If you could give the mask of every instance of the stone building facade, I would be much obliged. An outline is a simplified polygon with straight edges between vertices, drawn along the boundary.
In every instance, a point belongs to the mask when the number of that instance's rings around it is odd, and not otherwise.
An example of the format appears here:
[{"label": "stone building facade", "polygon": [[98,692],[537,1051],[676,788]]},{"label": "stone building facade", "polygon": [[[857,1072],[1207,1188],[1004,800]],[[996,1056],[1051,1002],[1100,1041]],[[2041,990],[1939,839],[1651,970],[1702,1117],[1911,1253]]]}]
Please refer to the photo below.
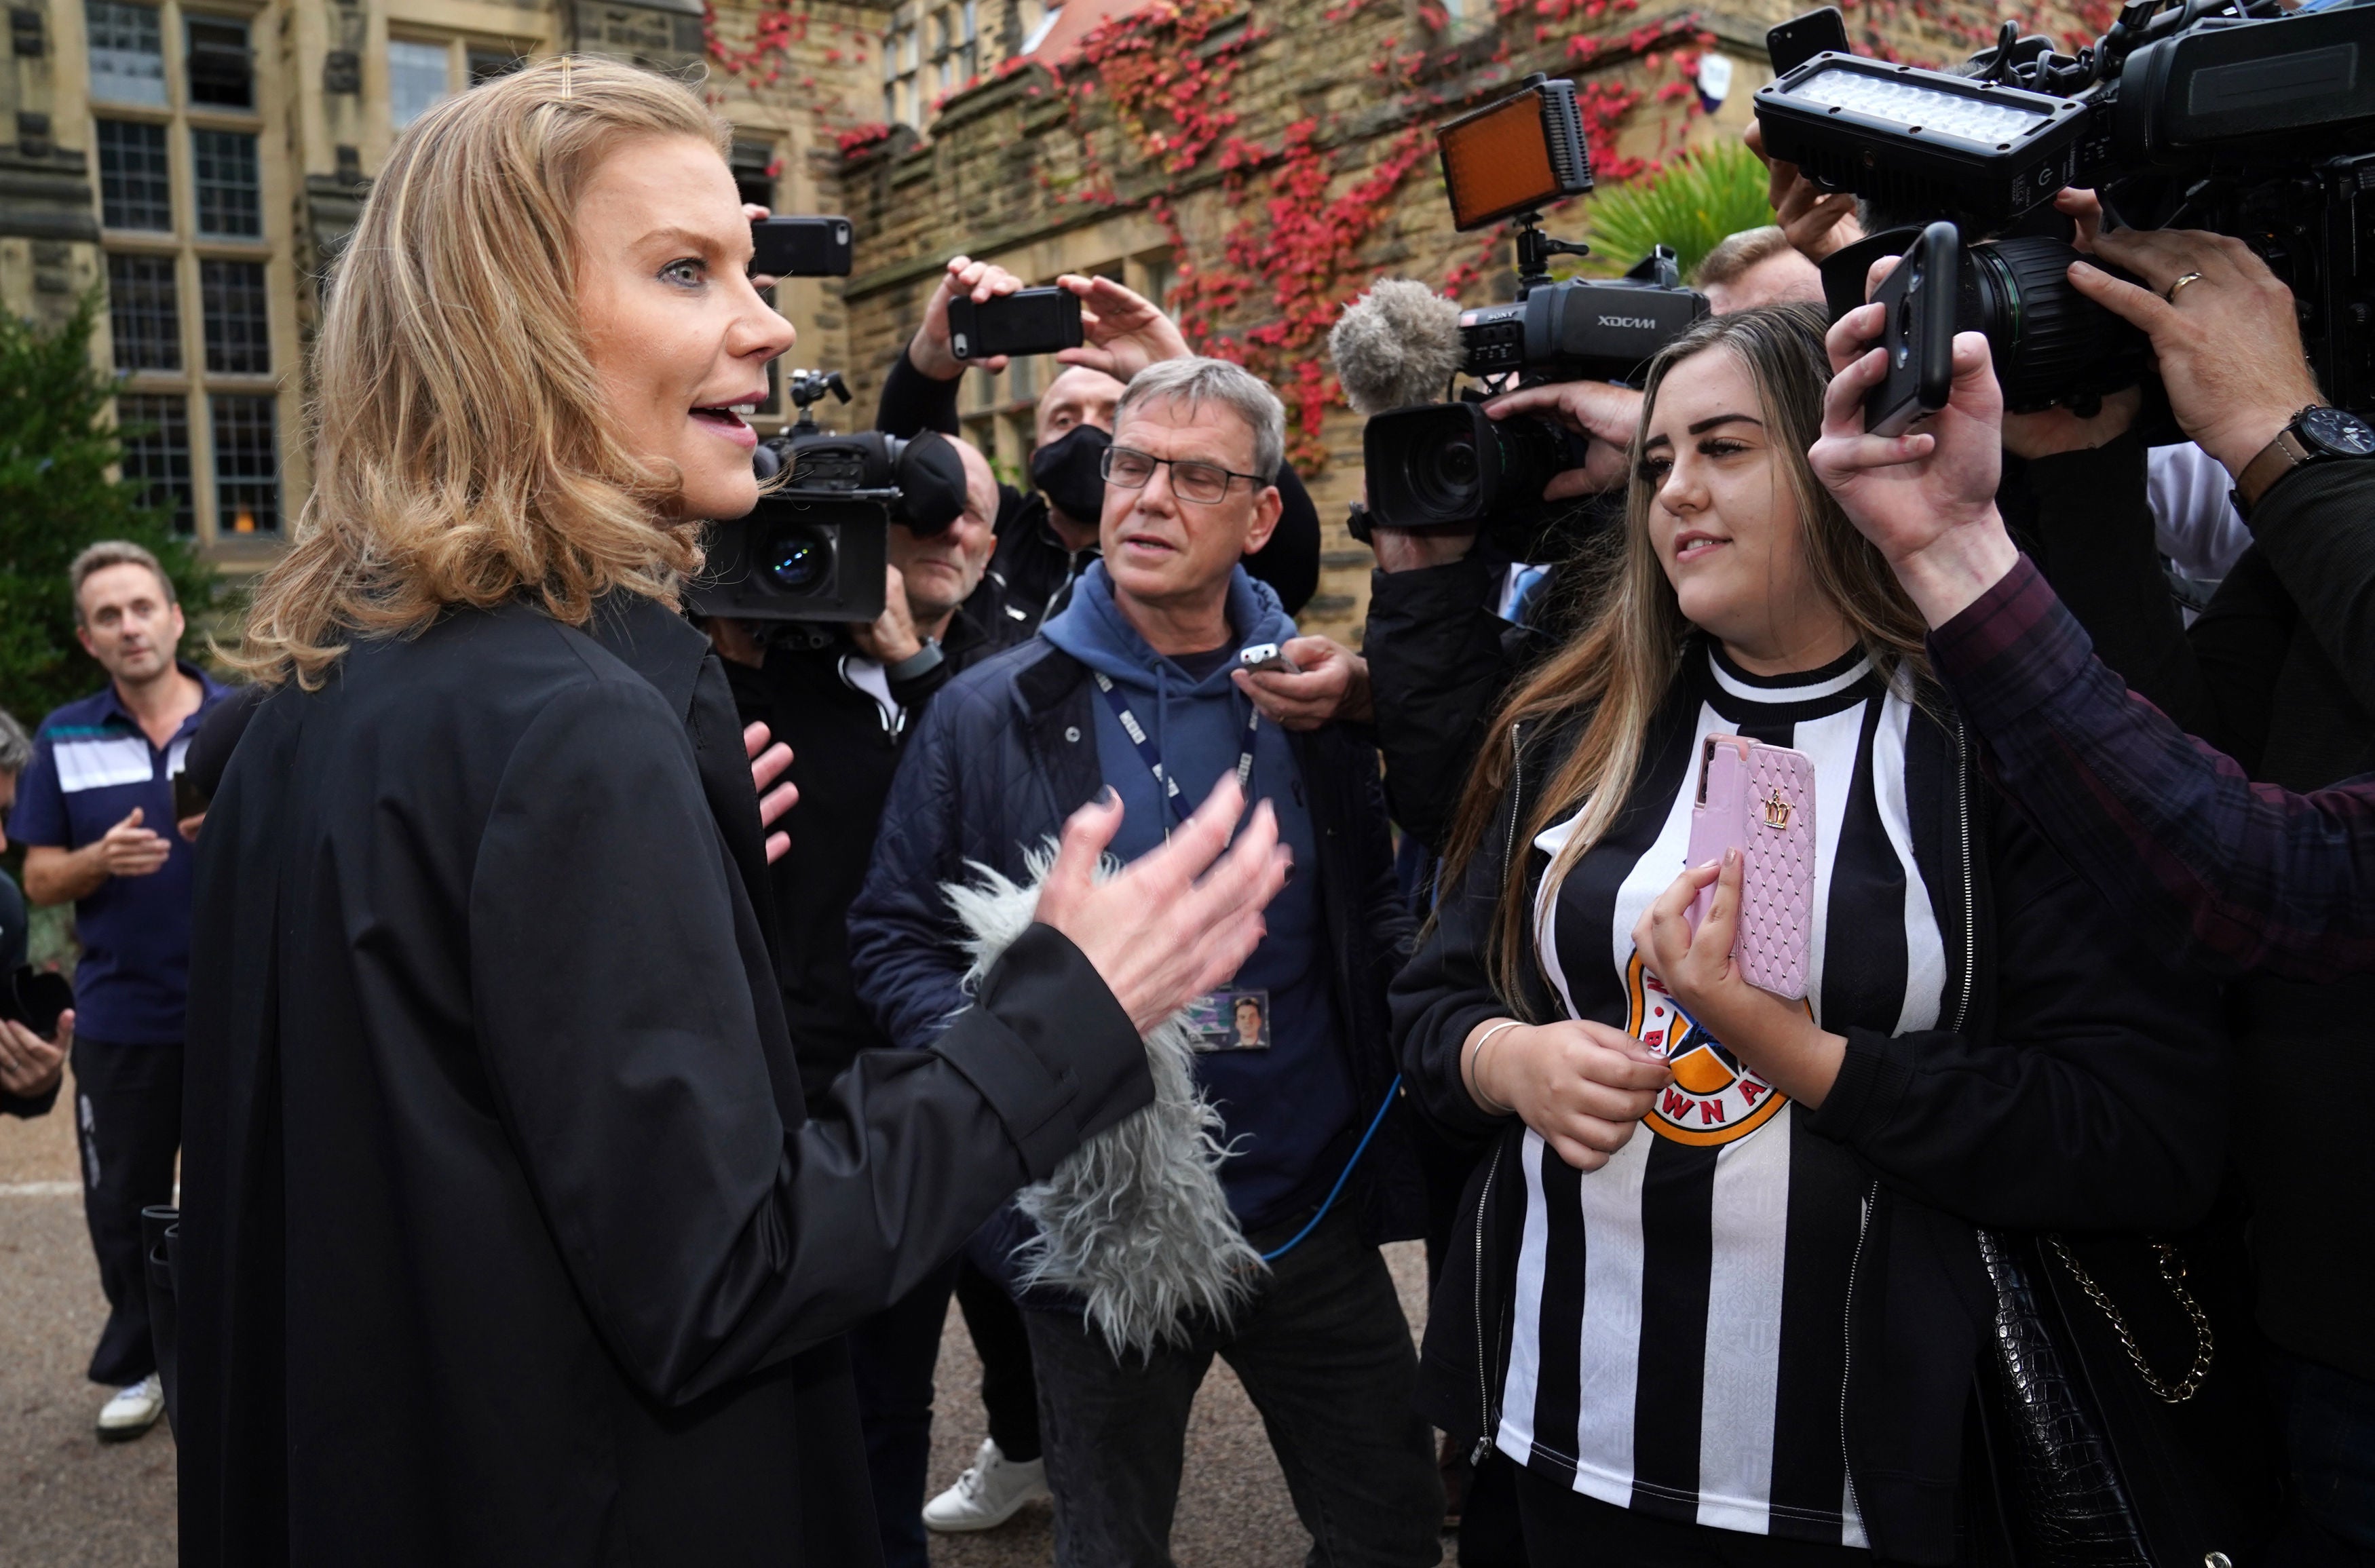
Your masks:
[{"label": "stone building facade", "polygon": [[[1167,301],[1199,346],[1247,361],[1288,397],[1294,454],[1330,528],[1323,590],[1306,623],[1353,636],[1361,613],[1368,556],[1341,533],[1342,504],[1359,492],[1359,423],[1336,399],[1323,338],[1336,310],[1378,275],[1416,276],[1475,301],[1510,292],[1507,236],[1452,231],[1431,127],[1539,70],[1577,79],[1602,183],[1637,172],[1695,141],[1737,136],[1765,69],[1764,29],[1802,7],[1789,0],[899,0],[895,5],[671,0],[10,0],[10,60],[1,83],[0,307],[54,317],[94,286],[109,295],[100,355],[124,377],[120,415],[141,430],[126,460],[225,570],[247,572],[273,557],[306,491],[302,359],[317,311],[317,284],[400,127],[436,99],[555,50],[613,53],[694,76],[737,128],[734,165],[747,195],[784,211],[846,213],[858,226],[854,277],[784,283],[776,302],[800,331],[796,364],[843,369],[857,395],[840,421],[862,422],[949,254],[990,256],[1035,283],[1066,272],[1104,273]],[[1909,59],[1961,54],[1992,28],[1989,11],[1952,0],[1860,0],[1849,9],[1869,45]],[[1028,460],[1031,402],[1048,365],[1026,360],[996,379],[975,371],[961,396],[966,429],[1014,476]],[[1554,232],[1589,237],[1588,197],[1547,215]]]}]

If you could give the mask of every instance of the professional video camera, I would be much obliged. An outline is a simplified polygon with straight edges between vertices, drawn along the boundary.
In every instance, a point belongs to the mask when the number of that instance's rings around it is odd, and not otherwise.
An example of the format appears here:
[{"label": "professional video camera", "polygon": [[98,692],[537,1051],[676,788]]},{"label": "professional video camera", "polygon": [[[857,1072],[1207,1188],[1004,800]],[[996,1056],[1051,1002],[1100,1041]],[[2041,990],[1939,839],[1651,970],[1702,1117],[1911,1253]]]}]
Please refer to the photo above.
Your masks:
[{"label": "professional video camera", "polygon": [[[2286,15],[2276,0],[2129,0],[2102,38],[2070,55],[2005,22],[1994,46],[1973,56],[1963,75],[1890,64],[1828,50],[1781,75],[1755,95],[1766,149],[1826,188],[1848,191],[1907,218],[1952,219],[1963,236],[1961,326],[1987,332],[2009,407],[2086,403],[2137,378],[2145,356],[2141,337],[2068,285],[2069,224],[2046,205],[2065,186],[2093,186],[2103,202],[2106,227],[2204,229],[2242,239],[2291,287],[2300,311],[2306,348],[2328,396],[2344,407],[2367,407],[2375,394],[2375,76],[2360,66],[2375,54],[2375,7],[2360,5]],[[1863,270],[1876,255],[1902,253],[1916,230],[1898,230],[1838,253],[1825,266],[1834,308],[1861,298]]]},{"label": "professional video camera", "polygon": [[951,441],[932,430],[907,441],[873,430],[841,436],[820,429],[812,407],[829,395],[846,404],[851,395],[839,371],[793,371],[786,389],[799,415],[792,429],[759,446],[753,466],[762,482],[784,477],[781,486],[762,489],[757,507],[743,518],[719,524],[711,542],[708,569],[689,597],[694,614],[779,622],[861,623],[874,620],[884,610],[889,525],[896,521],[920,535],[938,534],[961,515],[966,495],[963,465]]},{"label": "professional video camera", "polygon": [[[1432,343],[1431,351],[1400,355],[1394,377],[1368,377],[1370,383],[1402,392],[1401,407],[1353,399],[1369,419],[1363,437],[1371,523],[1403,528],[1495,527],[1514,553],[1527,553],[1547,510],[1541,492],[1555,473],[1583,465],[1585,442],[1551,419],[1526,415],[1495,421],[1480,406],[1490,394],[1560,380],[1636,380],[1659,349],[1708,312],[1705,297],[1681,287],[1674,253],[1662,245],[1619,280],[1551,280],[1546,268],[1552,254],[1589,254],[1589,246],[1543,234],[1538,206],[1592,189],[1588,150],[1571,82],[1534,75],[1511,95],[1441,127],[1436,136],[1456,228],[1463,231],[1510,219],[1518,272],[1518,301],[1461,311],[1444,301],[1433,308],[1456,312],[1457,333],[1410,331],[1405,339]],[[1426,401],[1460,372],[1486,383],[1448,402]],[[1356,306],[1345,316],[1356,359],[1365,338]],[[1346,346],[1335,348],[1349,393],[1365,367],[1345,365]]]}]

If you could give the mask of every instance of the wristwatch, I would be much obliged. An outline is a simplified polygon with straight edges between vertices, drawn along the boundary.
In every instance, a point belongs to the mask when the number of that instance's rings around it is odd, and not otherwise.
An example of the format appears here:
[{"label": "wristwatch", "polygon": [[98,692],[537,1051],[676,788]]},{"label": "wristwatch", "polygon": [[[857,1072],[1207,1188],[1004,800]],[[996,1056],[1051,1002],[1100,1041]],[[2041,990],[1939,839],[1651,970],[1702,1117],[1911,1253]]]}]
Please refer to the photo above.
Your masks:
[{"label": "wristwatch", "polygon": [[2231,495],[2236,510],[2248,520],[2254,506],[2278,480],[2303,466],[2330,460],[2375,456],[2375,428],[2346,410],[2316,404],[2303,410],[2239,472]]}]

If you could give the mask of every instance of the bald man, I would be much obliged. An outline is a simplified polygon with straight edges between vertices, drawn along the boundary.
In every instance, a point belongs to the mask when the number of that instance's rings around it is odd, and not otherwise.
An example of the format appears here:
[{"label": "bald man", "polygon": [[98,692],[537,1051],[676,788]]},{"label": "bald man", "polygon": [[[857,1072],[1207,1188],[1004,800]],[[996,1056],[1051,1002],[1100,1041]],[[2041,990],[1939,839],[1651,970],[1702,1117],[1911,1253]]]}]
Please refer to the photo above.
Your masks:
[{"label": "bald man", "polygon": [[[996,549],[971,611],[1002,647],[1029,639],[1044,619],[1067,604],[1073,582],[1095,557],[1104,489],[1100,462],[1113,427],[1114,410],[1128,378],[1155,360],[1184,357],[1190,351],[1176,324],[1152,302],[1111,279],[1067,275],[1057,282],[1082,301],[1083,347],[1061,351],[1036,405],[1029,493],[1000,486]],[[889,371],[876,421],[878,430],[907,437],[926,428],[958,431],[958,386],[969,364],[953,357],[947,306],[960,293],[982,302],[1022,287],[1021,279],[997,265],[959,256],[948,262],[910,346]],[[1278,477],[1282,515],[1267,543],[1244,560],[1248,572],[1274,588],[1290,616],[1299,613],[1317,586],[1320,532],[1317,510],[1289,466]],[[971,363],[997,372],[1009,363],[998,357]]]}]

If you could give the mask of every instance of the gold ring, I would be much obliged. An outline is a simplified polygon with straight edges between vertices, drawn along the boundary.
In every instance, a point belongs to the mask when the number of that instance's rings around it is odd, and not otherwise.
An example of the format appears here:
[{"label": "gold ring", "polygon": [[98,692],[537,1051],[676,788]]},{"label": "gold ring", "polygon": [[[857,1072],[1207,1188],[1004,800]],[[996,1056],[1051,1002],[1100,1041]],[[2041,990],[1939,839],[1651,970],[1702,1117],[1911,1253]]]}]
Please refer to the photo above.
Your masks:
[{"label": "gold ring", "polygon": [[2164,293],[2164,300],[2172,305],[2179,291],[2188,285],[2200,280],[2204,275],[2197,271],[2186,273],[2176,278]]}]

